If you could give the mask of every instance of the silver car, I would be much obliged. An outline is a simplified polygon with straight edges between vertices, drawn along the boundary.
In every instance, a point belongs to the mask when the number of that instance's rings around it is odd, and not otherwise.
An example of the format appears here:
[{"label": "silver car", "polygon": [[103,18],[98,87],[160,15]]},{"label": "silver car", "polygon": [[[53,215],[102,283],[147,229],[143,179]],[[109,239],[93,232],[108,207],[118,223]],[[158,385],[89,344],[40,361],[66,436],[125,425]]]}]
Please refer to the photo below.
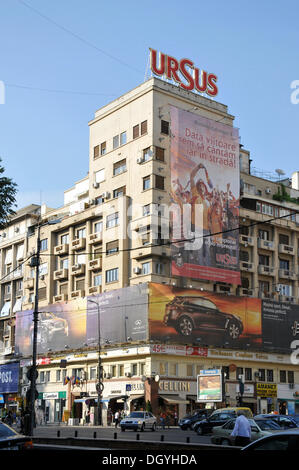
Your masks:
[{"label": "silver car", "polygon": [[[273,421],[264,419],[249,419],[250,424],[251,428],[251,442],[261,438],[272,434],[281,430],[279,425]],[[230,445],[234,445],[235,437],[231,435],[235,424],[236,418],[226,421],[225,425],[213,427],[211,441],[213,444]]]},{"label": "silver car", "polygon": [[125,431],[127,429],[131,429],[135,431],[139,431],[143,432],[144,430],[149,429],[152,431],[156,431],[156,419],[151,412],[146,412],[140,411],[132,412],[120,422],[121,431]]}]

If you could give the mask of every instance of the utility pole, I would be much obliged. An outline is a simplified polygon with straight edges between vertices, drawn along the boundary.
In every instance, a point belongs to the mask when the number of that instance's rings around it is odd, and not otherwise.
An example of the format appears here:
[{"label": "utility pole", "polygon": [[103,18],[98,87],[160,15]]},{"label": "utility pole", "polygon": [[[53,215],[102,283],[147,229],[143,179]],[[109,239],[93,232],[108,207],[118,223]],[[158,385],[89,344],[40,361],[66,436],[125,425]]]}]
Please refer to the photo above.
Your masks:
[{"label": "utility pole", "polygon": [[88,298],[88,302],[94,303],[97,307],[98,329],[98,383],[96,384],[97,396],[98,403],[97,416],[98,425],[102,426],[103,422],[102,421],[102,402],[101,404],[102,394],[104,389],[104,385],[102,381],[102,371],[101,350],[101,336],[100,315],[100,308],[99,303],[93,300],[89,299]]}]

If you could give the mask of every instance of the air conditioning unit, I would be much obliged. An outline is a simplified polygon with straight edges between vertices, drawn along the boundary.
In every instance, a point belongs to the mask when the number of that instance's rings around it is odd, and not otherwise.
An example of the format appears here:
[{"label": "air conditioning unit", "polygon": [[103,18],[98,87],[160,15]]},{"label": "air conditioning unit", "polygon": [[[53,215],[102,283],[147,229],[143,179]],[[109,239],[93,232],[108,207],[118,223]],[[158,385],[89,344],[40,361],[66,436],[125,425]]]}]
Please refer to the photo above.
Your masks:
[{"label": "air conditioning unit", "polygon": [[138,157],[137,159],[137,163],[140,164],[144,162],[144,161],[143,157]]},{"label": "air conditioning unit", "polygon": [[104,376],[107,380],[108,379],[112,378],[112,374],[110,373],[105,373]]},{"label": "air conditioning unit", "polygon": [[96,182],[94,182],[93,185],[94,188],[96,189],[100,187],[100,183]]},{"label": "air conditioning unit", "polygon": [[81,264],[76,264],[72,266],[73,271],[74,270],[79,269],[81,268]]},{"label": "air conditioning unit", "polygon": [[96,203],[95,199],[90,199],[89,201],[89,205],[95,205],[95,201]]},{"label": "air conditioning unit", "polygon": [[131,377],[132,376],[131,372],[126,372],[125,375],[127,377]]},{"label": "air conditioning unit", "polygon": [[135,267],[133,270],[134,274],[140,274],[141,272],[141,268],[139,267]]},{"label": "air conditioning unit", "polygon": [[110,198],[110,193],[108,192],[104,192],[101,196],[103,197],[101,198],[108,199]]},{"label": "air conditioning unit", "polygon": [[5,239],[7,235],[4,231],[2,234],[3,239],[4,237]]}]

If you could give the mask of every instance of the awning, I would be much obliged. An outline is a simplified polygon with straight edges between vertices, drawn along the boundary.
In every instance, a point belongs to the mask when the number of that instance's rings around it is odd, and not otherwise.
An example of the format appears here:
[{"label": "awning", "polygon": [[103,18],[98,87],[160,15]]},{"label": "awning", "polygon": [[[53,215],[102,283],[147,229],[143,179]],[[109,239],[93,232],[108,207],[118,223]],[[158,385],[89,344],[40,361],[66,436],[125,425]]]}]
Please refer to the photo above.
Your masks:
[{"label": "awning", "polygon": [[159,395],[160,397],[161,398],[167,402],[165,403],[172,404],[188,404],[190,403],[189,400],[184,399],[178,396],[172,395]]},{"label": "awning", "polygon": [[[85,397],[83,398],[75,399],[74,402],[77,403],[87,403],[85,402],[90,401],[92,400],[96,402],[98,401],[97,397]],[[105,402],[104,401],[102,398],[101,403]]]},{"label": "awning", "polygon": [[106,397],[110,400],[113,399],[117,399],[117,400],[121,399],[123,400],[129,398],[129,396],[127,395],[120,395],[116,396],[110,396]]},{"label": "awning", "polygon": [[140,394],[136,395],[131,395],[129,396],[129,400],[132,400],[130,401],[142,398],[144,398],[144,394]]}]

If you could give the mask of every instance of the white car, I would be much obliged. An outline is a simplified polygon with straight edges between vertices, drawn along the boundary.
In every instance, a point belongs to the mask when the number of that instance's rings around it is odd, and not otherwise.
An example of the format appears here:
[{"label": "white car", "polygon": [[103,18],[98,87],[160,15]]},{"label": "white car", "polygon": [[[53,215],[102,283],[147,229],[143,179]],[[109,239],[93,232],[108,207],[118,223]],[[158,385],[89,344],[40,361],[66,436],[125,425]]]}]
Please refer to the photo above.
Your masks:
[{"label": "white car", "polygon": [[146,412],[140,411],[132,412],[120,422],[121,431],[125,431],[127,429],[131,429],[136,431],[141,430],[139,431],[144,431],[145,429],[149,429],[155,432],[156,428],[156,419],[151,412]]}]

